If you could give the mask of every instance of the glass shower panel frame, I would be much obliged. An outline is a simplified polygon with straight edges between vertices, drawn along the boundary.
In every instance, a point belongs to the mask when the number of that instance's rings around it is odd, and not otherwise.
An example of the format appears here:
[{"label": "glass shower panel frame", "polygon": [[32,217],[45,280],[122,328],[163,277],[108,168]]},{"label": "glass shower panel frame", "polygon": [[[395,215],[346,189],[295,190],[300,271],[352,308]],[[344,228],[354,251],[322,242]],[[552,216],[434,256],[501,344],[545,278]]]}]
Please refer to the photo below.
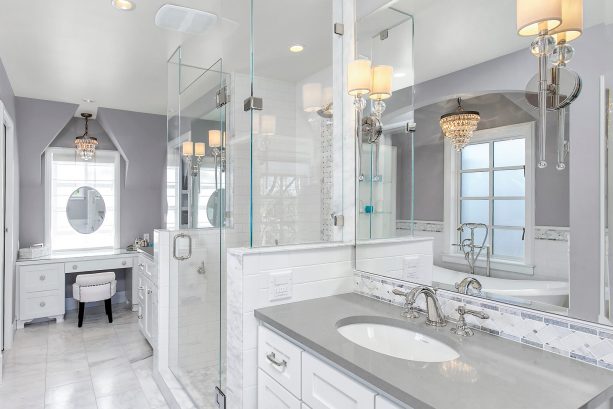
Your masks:
[{"label": "glass shower panel frame", "polygon": [[[186,64],[180,47],[169,61],[168,158],[167,186],[170,217],[171,189],[175,189],[174,198],[182,214],[177,219],[171,234],[174,240],[171,244],[174,269],[171,267],[170,286],[170,303],[173,319],[168,353],[170,370],[198,408],[216,408],[215,386],[223,390],[225,382],[225,258],[224,230],[226,211],[225,176],[226,128],[226,106],[219,103],[218,93],[226,89],[227,75],[223,73],[221,59],[207,69]],[[185,143],[192,147],[192,155],[186,156],[181,147]],[[201,147],[204,143],[204,156],[199,153]],[[171,218],[167,217],[167,225],[172,226]]]}]

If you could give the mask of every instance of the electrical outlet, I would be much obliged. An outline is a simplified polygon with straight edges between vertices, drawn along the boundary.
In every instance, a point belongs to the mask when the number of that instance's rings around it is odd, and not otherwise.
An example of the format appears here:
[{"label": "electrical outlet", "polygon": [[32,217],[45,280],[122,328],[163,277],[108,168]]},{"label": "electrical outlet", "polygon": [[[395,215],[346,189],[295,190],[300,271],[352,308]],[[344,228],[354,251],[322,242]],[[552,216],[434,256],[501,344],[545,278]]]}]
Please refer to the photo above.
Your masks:
[{"label": "electrical outlet", "polygon": [[282,272],[271,273],[269,276],[269,301],[273,301],[290,298],[292,297],[292,270],[280,271]]}]

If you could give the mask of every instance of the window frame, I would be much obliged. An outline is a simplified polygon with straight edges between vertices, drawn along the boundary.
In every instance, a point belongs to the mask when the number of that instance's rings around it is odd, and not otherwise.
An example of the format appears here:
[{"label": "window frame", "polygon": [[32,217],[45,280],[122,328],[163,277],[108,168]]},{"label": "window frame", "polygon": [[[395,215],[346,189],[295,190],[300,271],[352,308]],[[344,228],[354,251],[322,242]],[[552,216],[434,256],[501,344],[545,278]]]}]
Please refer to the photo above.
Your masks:
[{"label": "window frame", "polygon": [[[51,212],[52,194],[51,190],[52,178],[52,169],[54,153],[63,154],[75,153],[75,161],[80,161],[76,156],[74,148],[50,147],[45,150],[45,227],[45,244],[49,246],[52,252],[66,252],[90,250],[107,250],[112,248],[108,246],[102,247],[91,247],[81,248],[77,247],[69,249],[55,250],[53,248],[51,233]],[[120,244],[121,220],[120,220],[121,162],[121,157],[118,151],[108,150],[96,150],[96,157],[106,157],[112,159],[114,164],[114,227],[113,249],[120,249]],[[94,158],[92,162],[96,162]]]},{"label": "window frame", "polygon": [[[534,159],[534,144],[535,122],[528,122],[477,131],[472,136],[470,144],[490,143],[490,155],[493,155],[491,142],[521,138],[525,138],[525,190],[524,194],[525,206],[525,216],[524,255],[523,259],[499,257],[491,257],[491,268],[524,274],[533,275],[534,271],[533,259],[534,255],[534,202],[535,198],[534,183],[535,164]],[[445,246],[446,252],[443,256],[443,261],[459,264],[466,264],[463,255],[459,254],[457,247],[453,246],[458,240],[457,231],[461,214],[461,179],[462,173],[469,173],[461,171],[461,152],[456,152],[449,140],[445,137]],[[490,212],[488,224],[493,225],[493,210],[494,196],[489,195],[482,199],[487,199]],[[487,170],[490,177],[490,193],[493,194],[493,169],[493,157],[491,157],[488,168],[482,168],[483,171]],[[485,257],[480,257],[477,263],[478,267],[485,267]],[[488,242],[492,243],[494,229],[490,229],[489,233]]]}]

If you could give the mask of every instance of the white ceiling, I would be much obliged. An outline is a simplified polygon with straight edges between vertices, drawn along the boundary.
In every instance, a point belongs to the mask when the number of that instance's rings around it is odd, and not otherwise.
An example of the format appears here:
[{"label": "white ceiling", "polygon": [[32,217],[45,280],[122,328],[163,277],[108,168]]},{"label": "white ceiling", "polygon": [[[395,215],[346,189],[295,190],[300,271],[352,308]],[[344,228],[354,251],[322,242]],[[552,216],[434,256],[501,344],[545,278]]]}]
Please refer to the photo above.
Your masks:
[{"label": "white ceiling", "polygon": [[[108,0],[23,0],[15,1],[1,0],[0,27],[0,54],[15,92],[19,96],[62,101],[80,104],[80,111],[94,111],[98,106],[154,113],[165,114],[167,95],[167,60],[179,44],[184,44],[184,56],[187,63],[208,67],[223,54],[223,71],[248,73],[249,68],[249,2],[245,0],[173,0],[173,4],[196,8],[224,16],[217,26],[204,35],[194,36],[163,30],[154,25],[154,15],[167,0],[135,0],[136,8],[128,13],[114,9]],[[437,77],[526,47],[530,40],[518,37],[515,32],[515,0],[357,0],[362,14],[367,14],[381,7],[390,7],[415,16],[415,77],[417,82]],[[288,81],[297,81],[330,65],[332,61],[332,2],[328,0],[268,0],[255,3],[255,63],[256,75]],[[601,22],[606,0],[586,0],[586,26]],[[302,43],[306,50],[299,54],[290,54],[286,49],[293,43]],[[93,98],[96,102],[92,104],[84,103],[82,98]],[[406,50],[410,52],[411,43],[406,41]]]}]

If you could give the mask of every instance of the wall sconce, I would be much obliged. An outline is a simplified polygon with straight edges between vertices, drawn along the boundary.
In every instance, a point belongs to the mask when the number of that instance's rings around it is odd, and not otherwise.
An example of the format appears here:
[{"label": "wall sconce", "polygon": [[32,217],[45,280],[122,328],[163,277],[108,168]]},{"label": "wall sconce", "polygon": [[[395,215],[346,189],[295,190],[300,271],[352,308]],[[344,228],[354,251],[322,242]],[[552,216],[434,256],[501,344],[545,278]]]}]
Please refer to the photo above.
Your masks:
[{"label": "wall sconce", "polygon": [[218,160],[220,166],[221,172],[225,172],[226,166],[225,144],[226,134],[227,133],[223,132],[223,141],[222,138],[222,132],[219,130],[209,130],[208,135],[209,147],[211,147],[212,151],[215,161],[215,168],[217,168]]},{"label": "wall sconce", "polygon": [[[558,120],[557,151],[557,171],[566,169],[567,156],[569,152],[569,143],[566,139],[565,125],[568,106],[579,94],[581,87],[581,80],[578,74],[565,68],[574,55],[574,49],[569,43],[581,36],[583,29],[583,0],[562,0],[562,24],[552,31],[556,44],[552,54],[552,60],[553,66],[551,76],[552,83],[550,87],[554,94],[554,103],[557,108]],[[562,83],[567,77],[570,85]],[[561,94],[566,94],[565,98],[561,98]]]},{"label": "wall sconce", "polygon": [[539,158],[537,166],[544,169],[547,165],[546,156],[546,125],[547,103],[547,70],[548,56],[552,54],[555,44],[555,39],[549,34],[562,23],[562,11],[561,0],[517,0],[516,6],[517,14],[517,31],[520,36],[536,36],[531,45],[531,53],[538,58],[538,97],[539,119]]},{"label": "wall sconce", "polygon": [[[364,180],[364,176],[361,171],[362,147],[362,135],[367,134],[369,144],[376,144],[375,162],[372,179],[379,180],[378,169],[378,154],[379,148],[378,141],[382,133],[381,117],[385,107],[383,100],[392,96],[392,89],[393,67],[382,65],[371,67],[371,60],[359,59],[348,64],[348,94],[354,97],[354,109],[356,113],[356,125],[355,132],[359,158],[358,159],[358,177],[360,181]],[[365,95],[373,101],[373,114],[366,118],[362,118],[363,112],[366,105]]]},{"label": "wall sconce", "polygon": [[[533,42],[531,48],[533,54],[539,58],[539,71],[528,84],[528,92],[538,95],[537,102],[528,95],[528,101],[539,109],[539,131],[538,135],[539,153],[538,167],[543,168],[547,166],[546,157],[546,111],[557,111],[558,132],[557,137],[557,162],[556,169],[561,170],[565,169],[569,148],[569,144],[566,138],[565,124],[568,107],[579,95],[582,84],[578,74],[566,68],[574,53],[573,47],[568,43],[581,35],[583,30],[583,0],[549,0],[545,1],[547,8],[542,10],[540,1],[537,8],[533,2],[518,0],[518,33],[522,35],[520,28],[521,11],[532,10],[534,20],[538,19],[540,14],[541,20],[546,19],[545,15],[551,16],[560,10],[560,24],[553,28],[543,25],[548,23],[540,22],[538,37]],[[549,56],[553,66],[549,69],[547,65]]]},{"label": "wall sconce", "polygon": [[200,170],[200,165],[205,155],[206,147],[204,143],[194,143],[191,141],[186,141],[182,143],[182,154],[191,170],[191,175],[195,177],[199,176]]}]

